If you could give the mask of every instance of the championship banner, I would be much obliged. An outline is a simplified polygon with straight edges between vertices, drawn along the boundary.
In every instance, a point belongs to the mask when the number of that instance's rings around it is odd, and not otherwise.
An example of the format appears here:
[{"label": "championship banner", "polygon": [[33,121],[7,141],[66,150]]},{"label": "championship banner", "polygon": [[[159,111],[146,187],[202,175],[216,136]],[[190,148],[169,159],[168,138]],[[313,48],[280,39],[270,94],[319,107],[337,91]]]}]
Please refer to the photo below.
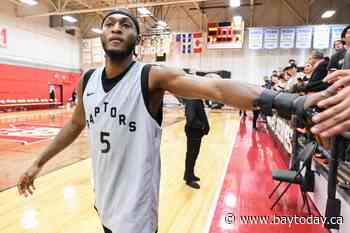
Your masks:
[{"label": "championship banner", "polygon": [[287,49],[295,48],[294,47],[295,39],[295,32],[296,32],[295,28],[294,28],[288,27],[290,28],[281,28],[280,31],[280,48]]},{"label": "championship banner", "polygon": [[263,36],[264,32],[263,28],[249,28],[249,40],[248,45],[249,49],[262,49],[263,47]]},{"label": "championship banner", "polygon": [[330,38],[330,26],[326,25],[319,25],[321,26],[316,26],[314,27],[313,44],[313,48],[318,49],[324,49],[329,48]]},{"label": "championship banner", "polygon": [[296,30],[296,48],[305,49],[309,49],[311,48],[313,31],[313,27],[309,26],[306,26],[302,27],[297,27]]},{"label": "championship banner", "polygon": [[202,51],[202,40],[203,42],[202,33],[200,32],[194,32],[193,35],[193,53],[201,53]]},{"label": "championship banner", "polygon": [[278,48],[279,34],[279,29],[277,28],[265,28],[264,31],[264,48],[267,49],[274,49]]}]

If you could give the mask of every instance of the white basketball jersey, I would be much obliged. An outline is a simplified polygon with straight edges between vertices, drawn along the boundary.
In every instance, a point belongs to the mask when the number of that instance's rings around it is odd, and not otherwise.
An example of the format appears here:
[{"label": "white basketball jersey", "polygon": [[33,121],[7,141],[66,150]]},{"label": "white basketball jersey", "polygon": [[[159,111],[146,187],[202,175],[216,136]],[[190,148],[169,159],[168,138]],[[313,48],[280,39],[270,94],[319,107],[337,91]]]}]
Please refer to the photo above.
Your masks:
[{"label": "white basketball jersey", "polygon": [[91,147],[92,167],[93,171],[95,198],[95,204],[103,225],[108,228],[114,233],[154,233],[158,226],[158,211],[160,176],[160,151],[161,129],[156,121],[152,118],[145,105],[141,89],[141,72],[144,64],[135,63],[125,75],[109,92],[105,92],[102,85],[102,74],[104,67],[96,69],[89,79],[83,95],[83,100]]}]

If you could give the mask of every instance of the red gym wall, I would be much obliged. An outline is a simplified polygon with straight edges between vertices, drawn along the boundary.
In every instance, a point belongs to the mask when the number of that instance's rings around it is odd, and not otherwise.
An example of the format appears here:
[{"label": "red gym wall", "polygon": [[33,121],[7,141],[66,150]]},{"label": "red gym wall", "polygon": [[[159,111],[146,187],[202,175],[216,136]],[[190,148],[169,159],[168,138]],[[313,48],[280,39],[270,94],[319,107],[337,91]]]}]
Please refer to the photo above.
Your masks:
[{"label": "red gym wall", "polygon": [[71,95],[80,77],[80,73],[74,72],[67,72],[51,70],[39,68],[34,68],[15,65],[0,64],[0,99],[17,99],[38,98],[49,99],[49,84],[59,85],[63,85],[63,101],[66,102],[71,98]]}]

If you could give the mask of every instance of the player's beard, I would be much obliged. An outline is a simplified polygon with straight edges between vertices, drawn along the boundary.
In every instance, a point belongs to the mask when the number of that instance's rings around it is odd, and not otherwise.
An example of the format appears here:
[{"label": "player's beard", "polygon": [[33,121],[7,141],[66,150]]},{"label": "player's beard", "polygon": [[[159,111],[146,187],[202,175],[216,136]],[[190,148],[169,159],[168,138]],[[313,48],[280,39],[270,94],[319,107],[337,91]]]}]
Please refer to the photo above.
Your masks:
[{"label": "player's beard", "polygon": [[125,59],[131,55],[134,51],[136,44],[136,39],[132,39],[134,40],[129,40],[128,44],[127,42],[127,47],[125,50],[121,51],[119,51],[111,49],[107,49],[106,47],[106,43],[102,41],[102,46],[106,54],[109,58],[110,60],[115,61],[121,61]]}]

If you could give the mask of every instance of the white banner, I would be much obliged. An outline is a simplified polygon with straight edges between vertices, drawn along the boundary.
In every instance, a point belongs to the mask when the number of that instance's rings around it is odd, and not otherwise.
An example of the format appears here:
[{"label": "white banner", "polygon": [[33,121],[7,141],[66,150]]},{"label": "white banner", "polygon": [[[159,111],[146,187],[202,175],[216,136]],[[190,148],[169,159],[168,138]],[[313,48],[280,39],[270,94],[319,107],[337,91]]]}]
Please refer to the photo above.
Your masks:
[{"label": "white banner", "polygon": [[279,30],[278,28],[266,28],[264,31],[264,48],[267,49],[274,49],[278,48]]},{"label": "white banner", "polygon": [[295,28],[281,28],[280,31],[280,48],[287,49],[294,48],[295,36]]},{"label": "white banner", "polygon": [[324,49],[329,48],[330,36],[330,26],[326,25],[321,25],[319,26],[314,26],[314,31],[313,44],[313,48],[318,49]]},{"label": "white banner", "polygon": [[297,27],[296,30],[296,48],[302,48],[304,49],[311,48],[312,38],[313,28],[309,26],[305,26],[307,27]]},{"label": "white banner", "polygon": [[264,31],[263,28],[249,28],[249,48],[252,49],[262,49],[263,47],[263,35]]}]

